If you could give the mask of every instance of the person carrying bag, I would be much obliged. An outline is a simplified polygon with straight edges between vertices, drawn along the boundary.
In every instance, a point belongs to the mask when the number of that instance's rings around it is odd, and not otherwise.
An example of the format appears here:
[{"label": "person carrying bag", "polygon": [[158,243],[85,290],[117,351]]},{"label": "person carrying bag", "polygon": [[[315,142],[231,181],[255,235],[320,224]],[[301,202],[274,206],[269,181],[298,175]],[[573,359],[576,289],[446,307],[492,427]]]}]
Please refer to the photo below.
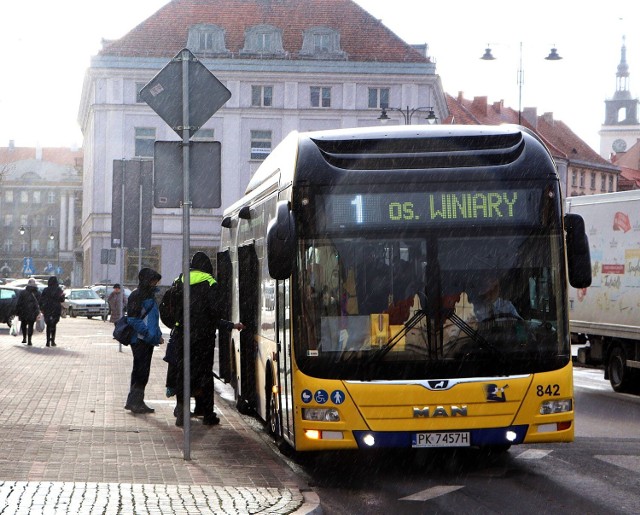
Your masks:
[{"label": "person carrying bag", "polygon": [[164,343],[160,327],[160,322],[158,306],[155,297],[158,291],[157,284],[161,278],[160,274],[150,268],[142,268],[138,274],[139,282],[138,287],[131,293],[127,305],[127,323],[136,330],[131,336],[130,345],[133,357],[133,366],[131,374],[130,389],[124,408],[134,413],[146,414],[153,413],[154,409],[146,405],[144,401],[144,393],[149,377],[152,358],[154,347]]},{"label": "person carrying bag", "polygon": [[39,300],[40,296],[35,280],[32,277],[23,291],[19,293],[16,309],[16,313],[21,322],[21,329],[23,337],[22,343],[26,343],[28,346],[32,346],[32,338],[34,329],[34,325],[40,312]]}]

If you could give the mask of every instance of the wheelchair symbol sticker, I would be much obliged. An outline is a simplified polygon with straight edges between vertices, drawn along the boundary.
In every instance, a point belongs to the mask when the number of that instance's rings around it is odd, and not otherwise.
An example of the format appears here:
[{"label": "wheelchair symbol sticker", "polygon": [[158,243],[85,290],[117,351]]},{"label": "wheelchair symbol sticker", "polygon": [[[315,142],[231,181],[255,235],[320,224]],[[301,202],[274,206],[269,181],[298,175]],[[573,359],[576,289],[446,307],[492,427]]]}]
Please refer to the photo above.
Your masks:
[{"label": "wheelchair symbol sticker", "polygon": [[328,395],[326,391],[321,389],[322,390],[317,390],[314,395],[314,400],[319,404],[323,404],[327,402],[328,400]]}]

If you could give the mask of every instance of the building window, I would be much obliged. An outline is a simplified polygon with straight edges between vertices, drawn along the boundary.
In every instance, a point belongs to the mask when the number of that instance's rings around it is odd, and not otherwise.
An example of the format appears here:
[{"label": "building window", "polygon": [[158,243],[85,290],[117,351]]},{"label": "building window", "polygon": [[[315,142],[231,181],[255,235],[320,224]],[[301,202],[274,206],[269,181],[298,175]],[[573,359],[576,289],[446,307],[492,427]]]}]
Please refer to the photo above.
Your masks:
[{"label": "building window", "polygon": [[314,27],[304,31],[303,36],[303,43],[300,55],[306,57],[326,59],[346,59],[346,53],[340,48],[340,34],[333,29],[326,27]]},{"label": "building window", "polygon": [[6,253],[9,254],[11,253],[13,245],[12,239],[5,239],[3,242],[3,248]]},{"label": "building window", "polygon": [[602,192],[606,192],[606,179],[607,175],[603,173],[602,175],[601,173],[601,184],[600,191]]},{"label": "building window", "polygon": [[48,239],[47,242],[47,252],[48,254],[52,254],[54,252],[55,248],[55,241],[50,239]]},{"label": "building window", "polygon": [[609,185],[608,192],[613,192],[614,190],[614,179],[613,175],[610,175],[609,178]]},{"label": "building window", "polygon": [[13,190],[5,190],[5,202],[13,202]]},{"label": "building window", "polygon": [[29,203],[29,192],[27,191],[21,191],[20,194],[20,202],[24,204]]},{"label": "building window", "polygon": [[54,204],[56,201],[56,193],[51,191],[47,193],[47,203],[50,204]]},{"label": "building window", "polygon": [[585,172],[583,171],[581,172],[580,173],[580,188],[584,188],[585,186]]},{"label": "building window", "polygon": [[[131,284],[137,284],[138,281],[139,265],[138,249],[127,249],[125,255],[125,282]],[[142,249],[140,257],[140,262],[142,267],[148,267],[157,270],[161,270],[161,250],[160,246],[152,246],[151,249]]]},{"label": "building window", "polygon": [[146,84],[142,82],[137,82],[135,83],[136,95],[136,103],[145,103],[145,101],[141,98],[140,93],[142,89]]},{"label": "building window", "polygon": [[214,141],[214,129],[200,128],[194,135],[191,139],[194,141],[210,141],[208,142]]},{"label": "building window", "polygon": [[369,88],[368,93],[368,107],[375,109],[387,108],[389,105],[389,88]]},{"label": "building window", "polygon": [[331,107],[331,87],[320,87],[312,86],[310,89],[310,102],[312,107],[320,107],[327,108]]},{"label": "building window", "polygon": [[36,239],[35,239],[31,241],[31,247],[32,251],[38,252],[40,249],[40,240]]},{"label": "building window", "polygon": [[20,215],[20,225],[25,226],[29,225],[28,219],[28,215],[22,214],[24,215]]},{"label": "building window", "polygon": [[5,214],[4,217],[4,226],[7,227],[11,227],[13,224],[13,215],[11,214]]},{"label": "building window", "polygon": [[591,172],[590,177],[590,186],[591,190],[595,190],[596,188],[596,174],[595,172]]},{"label": "building window", "polygon": [[33,194],[33,202],[34,204],[38,204],[41,203],[41,192],[39,191],[34,191]]},{"label": "building window", "polygon": [[272,136],[272,132],[268,130],[251,130],[251,159],[258,160],[262,160],[266,158],[271,151]]},{"label": "building window", "polygon": [[135,128],[135,157],[148,157],[153,158],[154,154],[154,145],[156,137],[156,128]]},{"label": "building window", "polygon": [[226,49],[225,40],[225,30],[218,26],[211,24],[198,24],[191,27],[189,30],[187,45],[188,48],[195,53],[225,55],[231,53]]},{"label": "building window", "polygon": [[56,227],[55,223],[56,221],[55,216],[51,215],[50,214],[47,218],[47,227],[54,228],[52,227]]},{"label": "building window", "polygon": [[268,107],[272,106],[273,90],[272,86],[252,85],[252,101],[251,105],[254,107]]},{"label": "building window", "polygon": [[275,56],[285,56],[285,52],[283,48],[282,39],[282,33],[280,29],[270,25],[258,25],[245,30],[245,37],[244,48],[239,52],[242,54],[258,54],[262,55],[267,54]]}]

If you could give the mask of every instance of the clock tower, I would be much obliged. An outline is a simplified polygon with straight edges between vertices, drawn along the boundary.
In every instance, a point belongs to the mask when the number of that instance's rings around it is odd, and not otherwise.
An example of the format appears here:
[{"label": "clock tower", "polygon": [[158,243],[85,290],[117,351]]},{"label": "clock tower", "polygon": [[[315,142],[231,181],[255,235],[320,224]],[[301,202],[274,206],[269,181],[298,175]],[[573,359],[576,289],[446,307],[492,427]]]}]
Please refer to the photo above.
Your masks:
[{"label": "clock tower", "polygon": [[638,120],[638,98],[632,98],[629,88],[629,69],[626,58],[626,51],[625,38],[623,37],[620,62],[617,68],[616,79],[616,90],[613,98],[605,100],[605,121],[600,130],[600,155],[609,161],[612,153],[623,153],[640,139],[640,124]]}]

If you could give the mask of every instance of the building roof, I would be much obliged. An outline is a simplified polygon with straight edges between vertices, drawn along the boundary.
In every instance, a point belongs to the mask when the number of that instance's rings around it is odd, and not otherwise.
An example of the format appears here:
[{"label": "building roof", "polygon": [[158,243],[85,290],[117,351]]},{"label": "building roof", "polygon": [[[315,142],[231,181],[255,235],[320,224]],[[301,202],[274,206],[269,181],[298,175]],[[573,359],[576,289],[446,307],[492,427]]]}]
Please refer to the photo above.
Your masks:
[{"label": "building roof", "polygon": [[[560,158],[606,168],[612,169],[616,167],[602,157],[577,135],[563,122],[559,120],[555,120],[552,113],[548,113],[538,116],[535,108],[524,108],[520,119],[520,124],[534,131],[546,144],[554,158]],[[494,125],[506,123],[517,124],[519,120],[519,115],[518,111],[504,105],[504,101],[489,103],[486,96],[476,97],[472,100],[465,99],[463,93],[459,92],[457,97],[447,94],[447,102],[451,115],[442,123],[467,124],[481,124]]]},{"label": "building roof", "polygon": [[0,147],[0,170],[3,175],[3,180],[7,182],[23,181],[30,182],[43,180],[54,181],[67,181],[76,182],[80,179],[83,162],[83,151],[66,148],[54,147],[16,147],[12,144],[8,147]]},{"label": "building roof", "polygon": [[7,147],[0,147],[0,164],[6,164],[20,161],[33,160],[37,160],[76,167],[82,167],[83,150],[79,149],[73,149],[61,147],[17,147],[11,144]]},{"label": "building roof", "polygon": [[272,25],[282,31],[282,43],[286,59],[304,59],[298,54],[302,48],[304,31],[315,27],[326,27],[336,30],[340,35],[340,46],[348,61],[370,61],[430,63],[430,59],[414,47],[406,43],[375,18],[351,0],[172,0],[120,39],[107,42],[98,55],[105,56],[134,57],[172,57],[187,46],[189,27],[200,24],[212,24],[224,29],[226,49],[230,52],[228,57],[242,58],[246,29],[261,25]]}]

